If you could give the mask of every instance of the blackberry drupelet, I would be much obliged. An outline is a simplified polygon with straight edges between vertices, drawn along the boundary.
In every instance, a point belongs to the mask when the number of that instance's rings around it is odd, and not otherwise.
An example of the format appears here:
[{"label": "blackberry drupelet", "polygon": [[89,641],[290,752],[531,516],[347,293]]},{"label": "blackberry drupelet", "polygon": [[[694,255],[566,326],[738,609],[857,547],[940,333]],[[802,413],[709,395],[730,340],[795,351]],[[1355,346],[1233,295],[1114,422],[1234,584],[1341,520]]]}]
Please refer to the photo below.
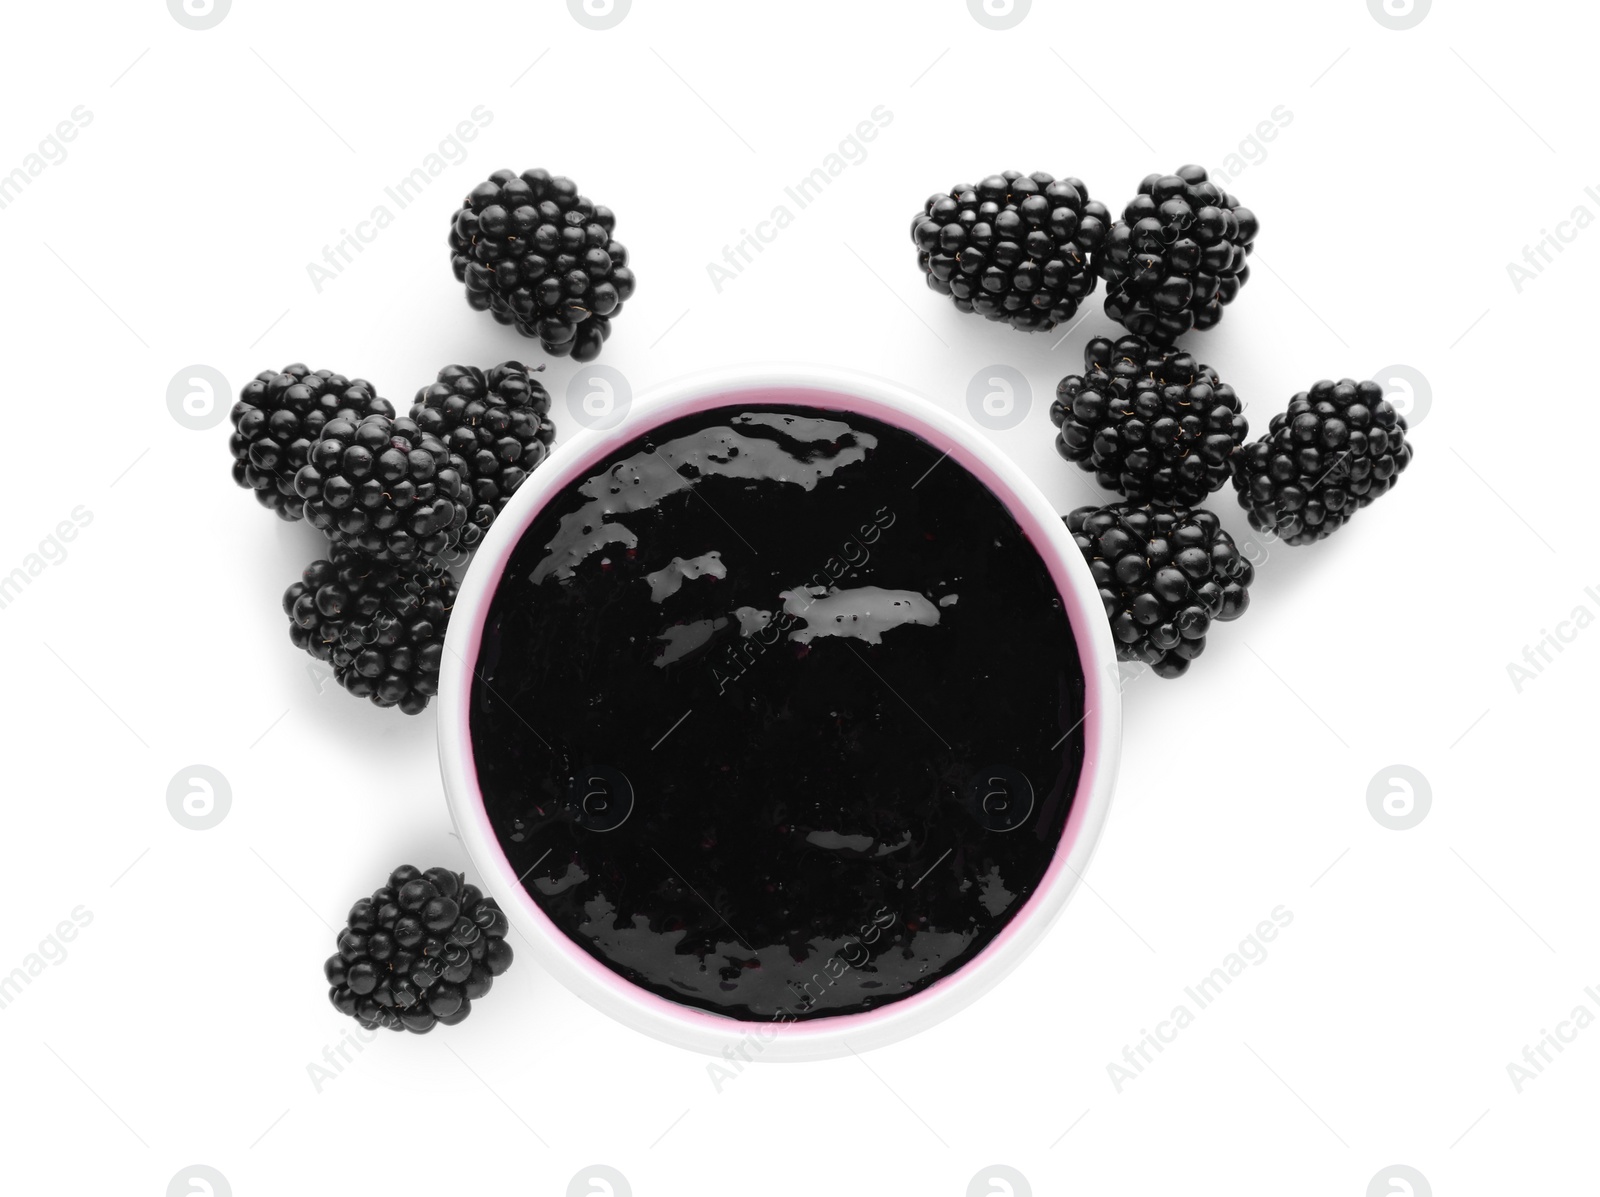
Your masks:
[{"label": "blackberry drupelet", "polygon": [[551,400],[546,388],[519,362],[507,361],[486,372],[476,367],[453,365],[440,370],[436,382],[419,390],[409,416],[426,433],[434,435],[465,463],[469,492],[469,525],[480,538],[530,471],[543,462],[557,433],[549,415]]},{"label": "blackberry drupelet", "polygon": [[1214,513],[1202,508],[1121,502],[1103,507],[1082,507],[1063,518],[1089,564],[1109,618],[1120,659],[1143,661],[1163,678],[1179,677],[1202,652],[1211,622],[1237,619],[1245,610],[1254,572]]},{"label": "blackberry drupelet", "polygon": [[509,170],[498,171],[472,190],[454,216],[449,239],[456,278],[465,284],[468,303],[528,337],[537,338],[548,353],[586,362],[597,356],[613,320],[636,287],[626,248],[613,238],[614,212],[581,195],[572,180],[535,168],[519,175]]},{"label": "blackberry drupelet", "polygon": [[305,517],[335,544],[348,546],[378,560],[404,564],[437,557],[461,543],[470,548],[482,534],[468,523],[465,467],[438,438],[421,430],[411,419],[372,415],[358,421],[342,418],[330,421],[308,451],[308,461],[295,476],[295,489],[304,501]]},{"label": "blackberry drupelet", "polygon": [[931,290],[949,296],[958,310],[1005,322],[1022,331],[1045,331],[1071,319],[1098,282],[1098,254],[1111,222],[1106,206],[1090,199],[1086,186],[1076,178],[1057,179],[1041,171],[1028,176],[1010,170],[984,179],[976,187],[961,183],[946,194],[933,195],[912,222],[911,236],[918,249],[918,260]]},{"label": "blackberry drupelet", "polygon": [[450,571],[412,572],[365,557],[351,549],[336,546],[328,559],[313,562],[283,596],[283,608],[291,620],[290,641],[317,659],[329,662],[340,685],[358,697],[368,698],[379,707],[397,706],[407,714],[419,714],[438,691],[438,676],[450,611],[458,590]]},{"label": "blackberry drupelet", "polygon": [[1101,486],[1123,493],[1133,503],[1153,501],[1195,505],[1228,480],[1230,456],[1247,435],[1248,426],[1233,388],[1221,383],[1215,370],[1184,352],[1154,346],[1132,335],[1116,340],[1093,338],[1085,349],[1085,375],[1069,375],[1060,382],[1050,415],[1060,430],[1056,445],[1061,456],[1094,473]]},{"label": "blackberry drupelet", "polygon": [[1358,511],[1391,489],[1412,458],[1412,448],[1406,438],[1407,422],[1384,397],[1384,388],[1376,382],[1345,379],[1337,383],[1326,379],[1293,397],[1286,411],[1272,417],[1267,434],[1242,447],[1233,460],[1233,484],[1254,528],[1277,535],[1292,545],[1309,544],[1332,534]]},{"label": "blackberry drupelet", "polygon": [[378,397],[370,383],[325,370],[311,371],[304,364],[294,363],[279,371],[266,370],[245,385],[230,415],[234,430],[230,438],[235,483],[254,491],[258,500],[285,520],[301,520],[303,504],[294,487],[295,474],[306,464],[309,447],[329,420],[340,417],[358,419],[373,414],[394,416],[394,410],[387,400]]},{"label": "blackberry drupelet", "polygon": [[1247,260],[1259,227],[1256,216],[1222,188],[1209,180],[1203,166],[1182,166],[1175,175],[1151,174],[1140,183],[1139,192],[1107,235],[1101,268],[1106,285],[1105,313],[1136,335],[1168,345],[1192,328],[1205,329],[1214,326],[1250,275]]},{"label": "blackberry drupelet", "polygon": [[369,1029],[382,1027],[425,1034],[436,1025],[455,1025],[469,1016],[473,1002],[488,993],[494,980],[510,966],[514,953],[505,938],[509,925],[498,904],[454,871],[435,867],[424,872],[405,864],[391,874],[386,885],[352,905],[345,928],[337,938],[338,951],[324,963],[331,1004]]}]

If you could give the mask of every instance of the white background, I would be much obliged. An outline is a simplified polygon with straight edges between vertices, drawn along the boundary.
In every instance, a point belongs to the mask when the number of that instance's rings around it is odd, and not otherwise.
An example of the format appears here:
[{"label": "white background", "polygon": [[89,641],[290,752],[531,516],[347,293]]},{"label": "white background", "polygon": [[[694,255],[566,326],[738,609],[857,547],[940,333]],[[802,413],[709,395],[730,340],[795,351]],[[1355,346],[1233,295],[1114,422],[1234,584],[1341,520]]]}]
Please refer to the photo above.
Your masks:
[{"label": "white background", "polygon": [[[185,29],[158,0],[9,6],[0,87],[0,174],[18,166],[80,104],[93,120],[1,213],[8,421],[0,574],[20,565],[79,506],[93,519],[1,614],[8,774],[0,974],[22,965],[79,906],[93,919],[0,1015],[4,1190],[158,1195],[205,1163],[241,1194],[429,1191],[561,1194],[595,1162],[621,1170],[635,1194],[966,1193],[1005,1163],[1041,1193],[1189,1191],[1360,1195],[1389,1164],[1416,1168],[1439,1194],[1572,1191],[1592,1182],[1600,1029],[1589,1028],[1518,1094],[1506,1066],[1600,985],[1593,917],[1597,631],[1585,629],[1519,693],[1506,666],[1581,606],[1600,614],[1593,508],[1594,309],[1600,233],[1585,228],[1519,293],[1506,266],[1581,205],[1598,215],[1589,6],[1452,2],[1396,32],[1361,3],[1037,4],[1012,31],[983,28],[960,0],[769,5],[641,0],[615,29],[586,29],[558,1],[434,4],[238,0],[214,29]],[[220,370],[232,393],[257,371],[299,360],[370,378],[400,406],[444,364],[543,355],[463,302],[443,239],[459,196],[497,167],[549,166],[615,210],[641,284],[601,358],[640,389],[702,367],[782,359],[868,369],[965,414],[968,380],[994,363],[1018,367],[1032,386],[1026,418],[993,436],[1064,510],[1102,495],[1052,450],[1050,393],[1107,323],[1097,307],[1063,340],[964,317],[922,285],[906,229],[926,194],[1009,167],[1080,175],[1116,211],[1147,172],[1224,163],[1280,105],[1293,117],[1227,185],[1262,218],[1254,276],[1218,328],[1188,343],[1242,393],[1255,430],[1314,380],[1412,366],[1432,396],[1402,485],[1326,544],[1270,550],[1242,621],[1218,627],[1188,678],[1129,687],[1123,778],[1095,867],[1048,941],[996,992],[938,1029],[861,1059],[750,1070],[717,1093],[704,1061],[608,1022],[555,985],[525,954],[465,1024],[424,1038],[383,1036],[318,1092],[307,1068],[353,1026],[326,1003],[318,970],[348,905],[401,860],[466,868],[437,781],[433,711],[413,721],[319,686],[288,642],[278,597],[321,543],[307,525],[281,525],[229,482],[226,424],[194,431],[168,412],[168,383],[193,363]],[[1280,904],[1294,921],[1242,977],[1120,1094],[1106,1069]],[[867,152],[720,294],[706,269],[881,104],[893,115]],[[481,104],[493,119],[440,178],[319,293],[306,269]],[[194,832],[168,814],[168,781],[198,763],[221,771],[233,801],[219,826]],[[1366,800],[1399,763],[1422,772],[1433,806],[1409,832],[1380,826]],[[565,440],[571,362],[548,371]],[[1229,491],[1213,501],[1236,536],[1248,529]]]}]

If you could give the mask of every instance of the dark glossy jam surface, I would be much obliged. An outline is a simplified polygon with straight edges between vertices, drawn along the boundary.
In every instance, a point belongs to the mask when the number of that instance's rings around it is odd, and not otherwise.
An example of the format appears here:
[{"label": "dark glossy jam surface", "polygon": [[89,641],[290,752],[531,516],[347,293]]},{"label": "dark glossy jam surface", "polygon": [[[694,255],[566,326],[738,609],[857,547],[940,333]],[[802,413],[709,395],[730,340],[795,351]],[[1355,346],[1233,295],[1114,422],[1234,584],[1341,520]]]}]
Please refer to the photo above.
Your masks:
[{"label": "dark glossy jam surface", "polygon": [[629,445],[550,501],[521,539],[492,601],[471,694],[471,739],[489,817],[514,870],[553,923],[607,967],[663,998],[742,1019],[791,1020],[859,1012],[914,994],[977,955],[1041,882],[1065,824],[1083,762],[1083,681],[1069,623],[1043,561],[1001,503],[974,477],[913,434],[849,412],[755,403],[682,418]]}]

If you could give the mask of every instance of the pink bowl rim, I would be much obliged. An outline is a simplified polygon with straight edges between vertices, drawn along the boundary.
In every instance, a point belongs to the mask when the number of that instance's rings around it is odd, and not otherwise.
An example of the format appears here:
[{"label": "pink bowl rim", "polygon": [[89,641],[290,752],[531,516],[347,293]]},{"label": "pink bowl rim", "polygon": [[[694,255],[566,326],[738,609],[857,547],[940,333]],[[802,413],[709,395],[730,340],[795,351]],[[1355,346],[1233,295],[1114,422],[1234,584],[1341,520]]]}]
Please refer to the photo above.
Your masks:
[{"label": "pink bowl rim", "polygon": [[[546,968],[591,1005],[646,1034],[701,1052],[761,1060],[821,1059],[882,1046],[942,1021],[981,996],[1020,963],[1058,917],[1093,855],[1114,788],[1120,742],[1121,707],[1116,654],[1094,580],[1060,518],[1028,476],[985,437],[912,391],[863,373],[806,366],[771,366],[718,369],[661,385],[639,399],[617,425],[563,443],[519,488],[480,546],[462,582],[447,634],[438,702],[440,764],[452,819],[489,893],[496,897]],[[562,932],[524,890],[490,825],[476,778],[469,724],[471,679],[490,602],[521,535],[549,499],[633,439],[663,422],[694,413],[759,402],[851,411],[915,433],[979,478],[999,498],[1039,552],[1065,604],[1085,677],[1084,760],[1067,825],[1043,879],[1023,906],[976,958],[918,993],[864,1013],[788,1022],[734,1019],[670,1001],[633,984],[600,962]]]}]

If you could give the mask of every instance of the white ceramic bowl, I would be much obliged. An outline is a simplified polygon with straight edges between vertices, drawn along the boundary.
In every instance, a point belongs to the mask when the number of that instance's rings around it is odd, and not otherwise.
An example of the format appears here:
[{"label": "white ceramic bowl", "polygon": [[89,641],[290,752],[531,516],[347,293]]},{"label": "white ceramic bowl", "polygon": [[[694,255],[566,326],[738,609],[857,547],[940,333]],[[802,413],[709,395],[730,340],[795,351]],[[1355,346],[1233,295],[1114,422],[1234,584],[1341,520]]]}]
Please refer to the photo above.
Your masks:
[{"label": "white ceramic bowl", "polygon": [[[929,402],[891,383],[855,373],[804,367],[715,371],[663,386],[639,399],[617,427],[559,448],[517,491],[480,546],[461,586],[446,640],[438,704],[441,765],[452,817],[487,892],[496,898],[547,969],[587,1002],[624,1023],[665,1041],[714,1055],[732,1047],[743,1058],[766,1060],[821,1059],[876,1047],[909,1036],[948,1017],[993,987],[1037,944],[1064,906],[1092,855],[1113,791],[1120,740],[1120,698],[1114,645],[1092,575],[1057,514],[1024,473],[984,437]],[[469,731],[470,685],[486,615],[506,564],[523,533],[548,500],[631,440],[665,421],[719,407],[758,403],[789,403],[858,413],[914,433],[975,475],[1002,501],[1042,557],[1065,603],[1085,678],[1084,761],[1070,815],[1047,873],[1026,902],[978,955],[924,990],[868,1012],[781,1023],[739,1020],[673,1002],[635,986],[593,957],[558,928],[524,890],[492,830],[478,786]]]}]

